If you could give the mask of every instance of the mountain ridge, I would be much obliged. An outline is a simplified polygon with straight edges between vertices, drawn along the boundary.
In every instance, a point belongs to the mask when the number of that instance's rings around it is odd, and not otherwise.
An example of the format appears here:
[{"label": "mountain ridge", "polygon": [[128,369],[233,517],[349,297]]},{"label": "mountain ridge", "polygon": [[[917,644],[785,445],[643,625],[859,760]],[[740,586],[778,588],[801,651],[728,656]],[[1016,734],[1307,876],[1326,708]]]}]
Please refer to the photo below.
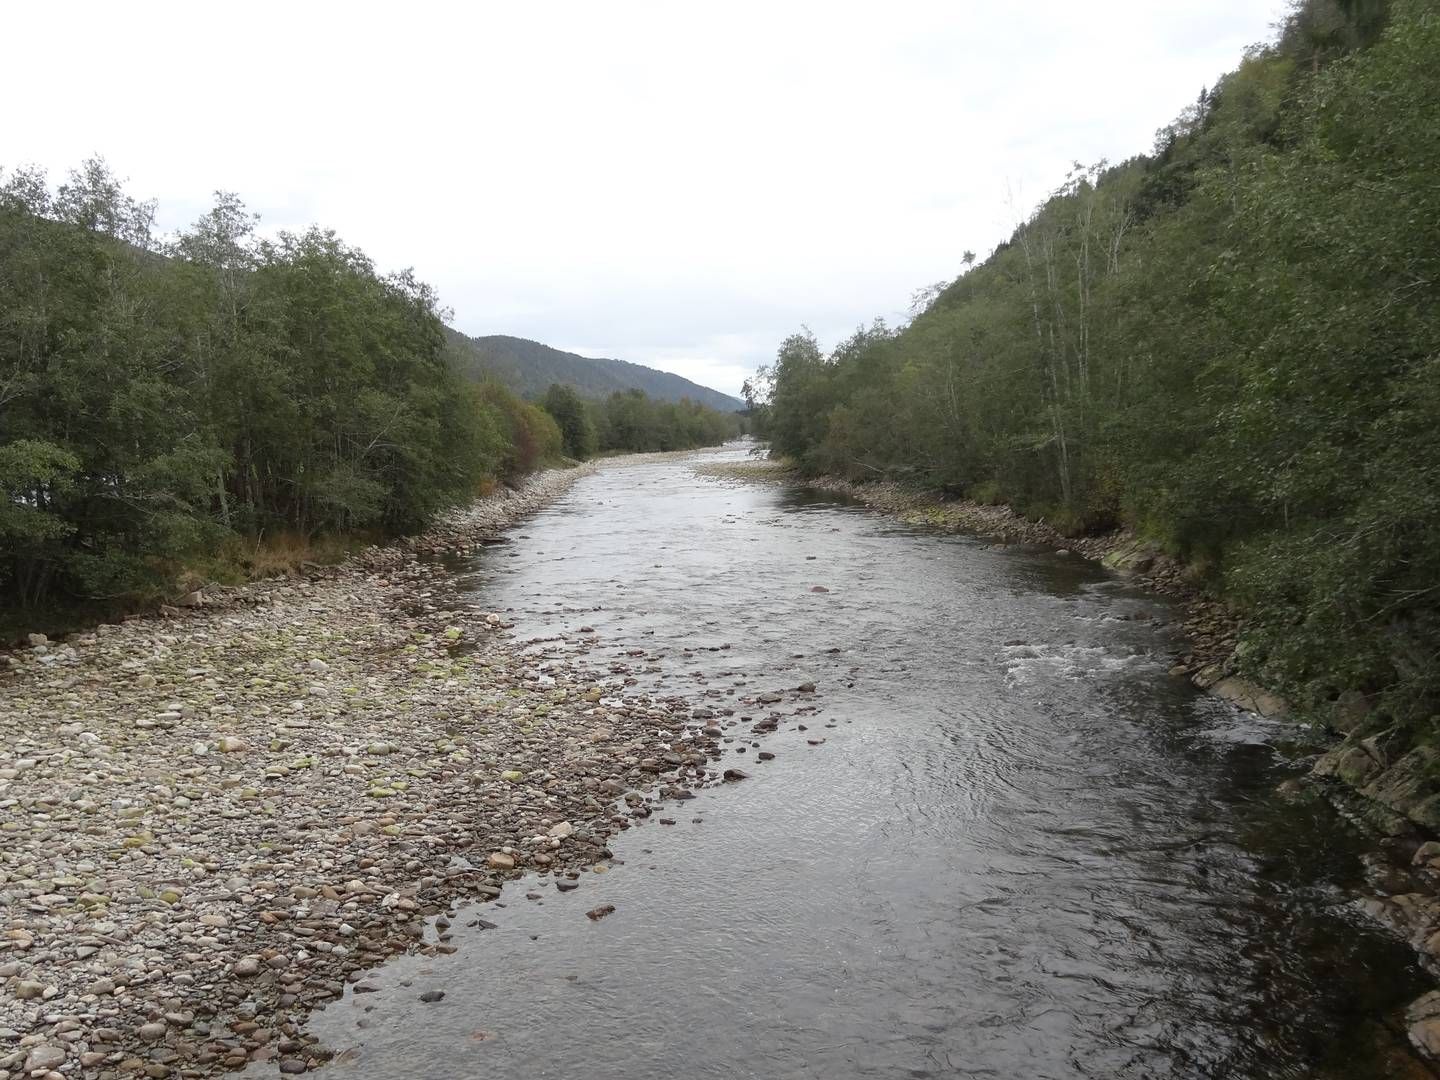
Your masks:
[{"label": "mountain ridge", "polygon": [[585,357],[529,339],[507,335],[470,336],[447,326],[447,335],[456,369],[471,379],[495,378],[522,395],[531,397],[543,393],[553,382],[572,386],[583,396],[597,398],[632,389],[640,389],[653,398],[666,401],[687,399],[722,412],[744,409],[742,400],[671,373],[620,359]]}]

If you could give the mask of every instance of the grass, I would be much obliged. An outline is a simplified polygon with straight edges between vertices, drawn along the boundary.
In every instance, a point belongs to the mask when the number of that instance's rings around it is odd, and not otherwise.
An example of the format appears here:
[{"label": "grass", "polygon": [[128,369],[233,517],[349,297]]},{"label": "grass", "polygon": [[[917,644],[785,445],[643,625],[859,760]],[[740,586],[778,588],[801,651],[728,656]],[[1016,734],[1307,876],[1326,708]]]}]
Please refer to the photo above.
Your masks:
[{"label": "grass", "polygon": [[218,566],[198,566],[193,569],[211,580],[229,584],[280,576],[300,576],[306,569],[337,564],[352,554],[376,542],[376,537],[367,533],[313,536],[283,530],[252,540],[242,540],[236,546],[239,550],[228,557],[223,556]]},{"label": "grass", "polygon": [[364,533],[310,537],[298,532],[281,531],[255,538],[234,537],[214,552],[156,566],[154,585],[123,595],[101,599],[74,599],[53,603],[40,610],[0,610],[0,649],[7,644],[23,644],[27,633],[42,632],[54,638],[90,629],[102,622],[115,622],[127,616],[149,612],[209,583],[234,586],[272,577],[301,577],[307,570],[337,564],[380,539],[378,534]]}]

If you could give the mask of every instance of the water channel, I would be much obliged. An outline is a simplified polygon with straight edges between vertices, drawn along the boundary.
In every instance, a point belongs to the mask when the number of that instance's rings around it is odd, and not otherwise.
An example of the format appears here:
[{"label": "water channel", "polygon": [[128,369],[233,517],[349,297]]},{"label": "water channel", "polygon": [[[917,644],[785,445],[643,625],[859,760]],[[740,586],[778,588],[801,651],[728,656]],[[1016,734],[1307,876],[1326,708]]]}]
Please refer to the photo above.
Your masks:
[{"label": "water channel", "polygon": [[[753,775],[681,806],[673,827],[650,822],[615,839],[613,870],[575,892],[527,902],[522,881],[482,911],[495,929],[455,927],[455,955],[402,957],[366,979],[382,991],[342,1001],[314,1018],[310,1029],[343,1055],[336,1076],[609,1080],[992,1077],[1002,1078],[1341,1077],[1424,1075],[1381,1021],[1429,985],[1405,950],[1354,909],[1364,841],[1321,804],[1288,802],[1273,791],[1295,769],[1271,745],[1286,729],[1238,712],[1171,675],[1175,611],[1092,563],[1047,551],[919,530],[833,498],[697,473],[696,464],[744,460],[746,447],[604,468],[462,568],[477,606],[510,611],[541,659],[587,625],[604,644],[583,662],[624,664],[631,693],[684,693],[718,712],[761,690],[815,682],[815,715],[792,718],[762,744],[776,758],[759,763],[754,746],[729,756]],[[443,1003],[418,1003],[415,986],[445,986]],[[582,914],[601,901],[617,910],[599,923]]]}]

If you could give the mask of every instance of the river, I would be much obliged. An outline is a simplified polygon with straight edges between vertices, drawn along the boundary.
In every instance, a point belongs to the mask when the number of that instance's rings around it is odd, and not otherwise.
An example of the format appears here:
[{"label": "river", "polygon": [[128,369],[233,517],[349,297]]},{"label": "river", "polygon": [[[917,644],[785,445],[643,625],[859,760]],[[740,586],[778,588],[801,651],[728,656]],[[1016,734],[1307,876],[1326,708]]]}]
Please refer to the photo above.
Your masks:
[{"label": "river", "polygon": [[[786,694],[780,731],[761,740],[770,762],[739,737],[725,761],[751,773],[616,838],[614,867],[567,895],[515,881],[497,904],[461,911],[452,930],[453,956],[403,956],[365,979],[378,993],[350,996],[313,1018],[309,1029],[339,1052],[336,1076],[620,1080],[909,1077],[1345,1077],[1424,1075],[1382,1021],[1429,985],[1407,951],[1354,910],[1364,842],[1320,802],[1288,802],[1273,791],[1293,770],[1271,744],[1287,729],[1237,712],[1170,675],[1175,612],[1093,564],[1046,551],[918,530],[835,499],[696,473],[694,463],[744,460],[745,447],[606,467],[462,568],[477,607],[510,611],[539,658],[566,658],[587,626],[602,644],[573,661],[608,667],[627,693],[687,694],[700,706],[759,717],[738,699],[813,682],[815,695]],[[617,909],[599,922],[583,914],[601,902]],[[443,1002],[419,1002],[427,987],[444,988]]]}]

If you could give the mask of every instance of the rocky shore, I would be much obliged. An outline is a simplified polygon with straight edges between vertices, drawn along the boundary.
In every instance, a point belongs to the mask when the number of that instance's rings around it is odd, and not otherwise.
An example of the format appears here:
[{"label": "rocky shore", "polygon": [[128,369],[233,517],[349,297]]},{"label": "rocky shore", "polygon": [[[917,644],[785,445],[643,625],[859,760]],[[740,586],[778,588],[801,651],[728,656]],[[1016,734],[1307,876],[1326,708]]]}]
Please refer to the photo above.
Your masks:
[{"label": "rocky shore", "polygon": [[469,609],[434,555],[473,547],[565,490],[581,470],[547,473],[448,519],[422,538],[364,554],[307,578],[204,591],[197,607],[32,645],[0,659],[0,1078],[201,1077],[267,1060],[284,1073],[306,1072],[329,1056],[301,1028],[307,1011],[339,997],[364,971],[402,949],[450,950],[422,936],[458,899],[494,899],[506,879],[532,872],[536,889],[571,890],[605,866],[607,838],[667,799],[727,778],[711,763],[723,750],[712,712],[625,693],[625,678],[586,676],[564,660],[538,658],[511,635],[506,614]]},{"label": "rocky shore", "polygon": [[[1186,649],[1171,673],[1189,677],[1196,686],[1264,717],[1279,717],[1293,712],[1287,700],[1237,673],[1234,656],[1241,620],[1233,610],[1199,592],[1185,564],[1125,531],[1080,538],[1067,538],[1045,523],[1026,520],[1008,507],[940,500],[937,496],[886,483],[858,485],[828,477],[806,482],[811,488],[847,496],[910,522],[991,537],[998,542],[1048,545],[1062,552],[1096,560],[1183,604]],[[1440,750],[1414,743],[1394,729],[1361,693],[1351,692],[1304,718],[1340,739],[1339,744],[1314,761],[1313,777],[1343,790],[1336,792],[1345,809],[1386,837],[1420,839],[1440,834]],[[1432,922],[1440,930],[1440,917]]]}]

